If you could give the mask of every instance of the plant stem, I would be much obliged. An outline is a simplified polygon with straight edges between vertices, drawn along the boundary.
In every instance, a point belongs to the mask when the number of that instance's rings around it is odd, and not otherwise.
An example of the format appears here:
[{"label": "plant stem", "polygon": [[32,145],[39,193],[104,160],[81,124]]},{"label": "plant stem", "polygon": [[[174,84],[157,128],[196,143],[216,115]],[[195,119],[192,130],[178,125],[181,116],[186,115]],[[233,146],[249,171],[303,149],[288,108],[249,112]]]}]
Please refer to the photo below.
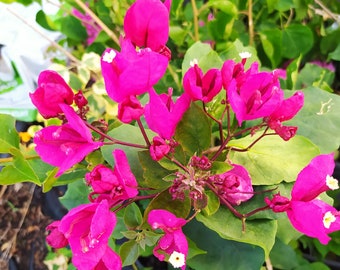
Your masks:
[{"label": "plant stem", "polygon": [[166,157],[180,168],[186,172],[189,172],[188,168],[187,168],[183,165],[176,159],[173,157],[168,156],[170,155],[165,155],[165,157]]},{"label": "plant stem", "polygon": [[99,134],[100,135],[104,138],[105,138],[111,141],[113,143],[111,144],[116,144],[128,146],[137,148],[148,149],[148,147],[144,145],[137,144],[121,141],[111,137],[100,130],[96,128],[90,124],[85,121],[84,121],[87,126],[88,127],[92,130]]},{"label": "plant stem", "polygon": [[244,217],[247,218],[261,211],[267,210],[270,209],[270,206],[266,205],[266,206],[259,208],[256,209],[251,211],[251,212],[244,214]]},{"label": "plant stem", "polygon": [[126,207],[134,202],[141,200],[150,199],[151,199],[157,196],[160,193],[157,193],[148,195],[140,196],[136,196],[135,198],[127,200],[127,201],[122,202],[122,204],[112,211],[117,212]]},{"label": "plant stem", "polygon": [[219,130],[220,140],[222,141],[224,140],[223,131],[222,121],[217,119],[213,116],[207,112],[206,107],[204,101],[203,103],[203,109],[206,115],[218,124],[219,128]]},{"label": "plant stem", "polygon": [[193,15],[194,31],[194,40],[197,41],[199,40],[199,33],[198,29],[199,31],[198,19],[198,15],[199,15],[197,7],[196,2],[195,0],[191,0]]},{"label": "plant stem", "polygon": [[340,18],[336,15],[330,10],[325,6],[321,0],[315,0],[315,3],[319,5],[323,10],[323,11],[327,14],[339,24],[340,24]]},{"label": "plant stem", "polygon": [[85,4],[80,0],[75,0],[75,1],[90,17],[100,26],[103,31],[107,33],[110,38],[118,45],[119,45],[119,40],[115,33],[110,30],[93,12],[90,8],[88,8],[86,4]]},{"label": "plant stem", "polygon": [[231,147],[230,151],[231,150],[233,150],[239,152],[244,152],[249,151],[251,147],[252,147],[261,139],[266,136],[271,135],[275,135],[275,133],[273,133],[267,134],[266,132],[268,131],[269,127],[267,127],[263,133],[262,135],[261,135],[249,145],[245,148],[242,149]]},{"label": "plant stem", "polygon": [[142,124],[140,119],[138,119],[137,122],[143,136],[145,141],[146,142],[149,147],[151,144],[147,135],[143,126],[143,124]]},{"label": "plant stem", "polygon": [[252,11],[253,5],[253,0],[248,0],[248,16],[249,38],[249,44],[250,46],[253,45],[254,41],[254,32],[253,15]]},{"label": "plant stem", "polygon": [[[0,158],[0,164],[4,163],[8,163],[13,162],[14,158],[12,156],[10,157]],[[41,157],[37,155],[33,155],[35,156],[27,156],[23,158],[26,160],[38,159]]]},{"label": "plant stem", "polygon": [[220,200],[234,215],[242,220],[244,220],[245,216],[237,211],[229,202],[222,197],[220,196],[215,188],[211,183],[207,182],[206,183],[206,184],[208,187]]}]

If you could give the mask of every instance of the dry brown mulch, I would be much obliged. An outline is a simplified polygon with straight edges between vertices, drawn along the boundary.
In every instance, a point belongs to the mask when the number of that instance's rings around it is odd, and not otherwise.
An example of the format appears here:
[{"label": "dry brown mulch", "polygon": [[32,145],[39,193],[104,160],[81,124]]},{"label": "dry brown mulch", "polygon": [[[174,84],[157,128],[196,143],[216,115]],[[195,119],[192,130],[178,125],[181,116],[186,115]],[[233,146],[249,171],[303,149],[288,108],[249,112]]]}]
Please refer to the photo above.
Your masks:
[{"label": "dry brown mulch", "polygon": [[47,266],[43,262],[47,253],[47,249],[45,241],[46,233],[45,228],[53,220],[49,217],[44,215],[41,208],[41,190],[32,183],[19,183],[14,185],[0,186],[0,269],[5,270],[9,269],[42,270],[48,270]]}]

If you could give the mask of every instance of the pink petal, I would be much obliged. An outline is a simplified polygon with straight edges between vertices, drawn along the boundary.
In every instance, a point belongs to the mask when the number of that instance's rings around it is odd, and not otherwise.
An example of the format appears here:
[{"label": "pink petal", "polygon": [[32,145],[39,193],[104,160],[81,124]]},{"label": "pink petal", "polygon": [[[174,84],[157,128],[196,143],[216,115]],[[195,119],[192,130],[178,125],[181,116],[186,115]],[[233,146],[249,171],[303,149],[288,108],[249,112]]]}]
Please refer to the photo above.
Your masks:
[{"label": "pink petal", "polygon": [[134,44],[139,47],[148,47],[155,51],[159,51],[166,43],[168,39],[169,31],[169,11],[167,7],[169,4],[166,6],[159,0],[137,0],[128,10],[125,16],[124,21],[124,31],[127,38],[131,39]]},{"label": "pink petal", "polygon": [[50,70],[45,70],[40,73],[38,79],[38,87],[34,93],[29,94],[32,102],[37,108],[40,114],[46,119],[54,117],[63,112],[59,106],[61,104],[66,104],[70,105],[73,101],[74,94],[72,90],[64,80],[57,72]]},{"label": "pink petal", "polygon": [[115,162],[115,166],[114,171],[118,179],[125,188],[125,190],[127,197],[122,199],[127,199],[135,197],[138,193],[138,192],[137,188],[138,184],[135,177],[130,168],[127,157],[124,151],[120,149],[116,149],[113,151],[113,155]]},{"label": "pink petal", "polygon": [[[174,134],[178,123],[181,119],[183,115],[188,108],[190,104],[190,96],[184,93],[180,96],[174,104],[170,102],[165,103],[162,95],[158,95],[153,89],[149,92],[150,98],[149,103],[145,107],[145,119],[150,129],[159,134],[162,138],[166,139],[170,139]],[[171,99],[171,96],[167,98]]]},{"label": "pink petal", "polygon": [[180,228],[186,224],[186,220],[182,218],[178,218],[172,213],[166,210],[158,209],[154,209],[149,212],[148,217],[148,222],[154,230],[155,229],[160,228],[166,232],[170,232],[176,230]]},{"label": "pink petal", "polygon": [[310,237],[318,238],[322,244],[327,244],[331,238],[327,235],[326,230],[323,224],[323,217],[324,213],[322,208],[320,208],[317,204],[312,201],[308,202],[298,201],[291,201],[291,209],[287,210],[288,217],[295,229],[306,235]]},{"label": "pink petal", "polygon": [[[106,89],[108,94],[114,101],[119,102],[130,96],[134,96],[142,94],[148,91],[155,84],[159,81],[166,71],[168,64],[168,58],[160,54],[154,52],[149,49],[143,49],[138,51],[132,46],[131,41],[127,39],[122,39],[122,49],[120,53],[112,49],[106,49],[102,55],[101,62],[102,72]],[[112,56],[108,60],[107,58],[108,54]]]},{"label": "pink petal", "polygon": [[283,100],[279,107],[277,107],[275,111],[269,116],[270,120],[278,120],[281,122],[289,120],[293,118],[303,106],[304,102],[304,95],[302,91],[297,91],[294,95],[287,99]]},{"label": "pink petal", "polygon": [[304,168],[301,171],[298,175],[295,183],[292,190],[292,200],[299,201],[304,201],[306,202],[314,199],[320,194],[325,191],[329,190],[329,188],[326,184],[326,179],[327,175],[332,176],[335,165],[333,152],[330,154],[323,154],[316,157],[312,159],[310,163]]}]

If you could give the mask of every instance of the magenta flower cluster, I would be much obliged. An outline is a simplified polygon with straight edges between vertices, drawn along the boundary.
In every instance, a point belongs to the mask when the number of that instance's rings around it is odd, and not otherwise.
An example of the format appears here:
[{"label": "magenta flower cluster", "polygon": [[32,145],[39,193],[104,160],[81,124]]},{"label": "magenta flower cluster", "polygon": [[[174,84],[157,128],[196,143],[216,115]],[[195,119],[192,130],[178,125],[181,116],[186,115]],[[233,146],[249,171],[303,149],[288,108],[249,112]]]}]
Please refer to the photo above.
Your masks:
[{"label": "magenta flower cluster", "polygon": [[[183,93],[175,99],[171,88],[159,94],[154,87],[164,75],[171,59],[171,52],[166,46],[169,36],[169,15],[171,0],[137,0],[127,11],[124,21],[124,34],[120,39],[120,50],[106,48],[101,57],[101,66],[107,94],[118,106],[118,119],[126,125],[136,121],[145,139],[145,145],[137,145],[112,138],[103,130],[89,123],[85,117],[88,110],[87,101],[80,91],[76,95],[60,75],[50,70],[43,71],[39,76],[38,87],[30,96],[33,103],[45,119],[56,117],[63,121],[61,125],[48,126],[37,132],[34,139],[35,149],[43,161],[59,168],[56,177],[66,173],[91,153],[108,144],[123,145],[148,150],[153,161],[168,159],[178,166],[169,190],[173,199],[184,200],[187,195],[194,204],[204,201],[206,188],[212,190],[223,205],[227,206],[236,216],[241,217],[233,207],[250,200],[254,195],[251,177],[246,168],[227,159],[231,167],[229,171],[216,174],[211,173],[212,164],[226,147],[232,136],[225,138],[222,123],[206,110],[206,106],[220,94],[224,97],[220,105],[229,119],[232,111],[240,128],[245,121],[259,120],[260,124],[249,132],[254,133],[261,129],[266,131],[262,135],[278,135],[286,142],[296,135],[297,127],[284,125],[285,121],[292,119],[304,105],[303,91],[298,91],[286,100],[280,86],[279,71],[259,71],[258,63],[253,63],[246,69],[247,57],[243,55],[242,61],[226,60],[221,68],[212,68],[203,73],[196,59],[192,59],[192,64],[183,77]],[[119,148],[112,152],[115,164],[113,168],[105,164],[99,164],[85,175],[85,180],[90,189],[89,203],[74,208],[59,221],[55,221],[46,228],[51,232],[46,239],[52,248],[70,246],[73,255],[72,262],[79,269],[122,269],[121,257],[109,246],[109,239],[117,224],[116,212],[130,203],[142,198],[137,180],[131,170],[126,153]],[[299,231],[309,236],[317,238],[325,245],[330,239],[328,234],[340,228],[338,210],[316,198],[321,193],[337,187],[337,181],[331,177],[334,166],[333,155],[318,155],[298,176],[290,199],[278,194],[265,199],[266,209],[271,209],[275,212],[286,212],[293,226]],[[202,104],[203,111],[220,126],[221,145],[212,157],[192,155],[188,164],[182,164],[173,157],[178,143],[175,138],[176,128],[192,103]],[[163,234],[152,251],[158,259],[168,261],[175,267],[185,269],[188,252],[188,242],[182,230],[189,220],[175,215],[165,209],[152,209],[148,214],[147,221],[150,230],[161,230]],[[145,127],[157,134],[151,139],[146,136]],[[148,102],[143,106],[140,101],[141,96],[148,96]],[[233,136],[243,135],[242,131]],[[142,117],[146,120],[143,126]]]}]

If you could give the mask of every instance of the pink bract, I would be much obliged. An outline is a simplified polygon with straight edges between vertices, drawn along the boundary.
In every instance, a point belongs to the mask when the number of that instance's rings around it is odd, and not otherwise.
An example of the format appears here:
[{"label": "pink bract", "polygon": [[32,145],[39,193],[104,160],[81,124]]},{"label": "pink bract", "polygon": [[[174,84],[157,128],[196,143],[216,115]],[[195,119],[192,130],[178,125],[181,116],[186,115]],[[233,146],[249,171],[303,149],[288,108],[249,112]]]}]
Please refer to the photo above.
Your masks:
[{"label": "pink bract", "polygon": [[118,119],[124,123],[129,123],[135,120],[138,120],[144,113],[144,109],[141,104],[139,100],[134,96],[127,96],[123,101],[119,103],[118,108]]},{"label": "pink bract", "polygon": [[232,80],[228,86],[227,93],[228,100],[235,114],[239,124],[241,126],[242,122],[246,120],[252,120],[268,116],[272,114],[283,99],[283,92],[280,88],[278,77],[271,73],[267,72],[259,72],[261,73],[252,74],[246,77],[245,81],[239,86],[238,85],[237,80]]},{"label": "pink bract", "polygon": [[58,114],[63,113],[63,112],[59,105],[62,104],[67,104],[69,105],[73,103],[74,94],[72,90],[61,76],[57,72],[50,70],[45,70],[40,73],[38,79],[38,87],[34,93],[30,93],[29,95],[33,104],[35,105],[41,115],[46,119],[58,116]]},{"label": "pink bract", "polygon": [[157,133],[164,139],[170,139],[174,134],[178,123],[181,119],[183,115],[189,107],[191,101],[190,96],[184,93],[173,103],[172,96],[172,89],[169,89],[168,94],[163,93],[159,95],[153,89],[149,91],[150,98],[149,103],[145,105],[145,119],[150,129]]},{"label": "pink bract", "polygon": [[44,128],[37,132],[34,138],[34,142],[36,145],[35,149],[43,161],[59,168],[59,169],[56,175],[58,177],[74,165],[81,161],[90,153],[102,146],[103,142],[97,142],[93,141],[91,133],[83,121],[70,106],[63,104],[59,104],[68,121],[69,122],[60,126],[49,126]]},{"label": "pink bract", "polygon": [[241,165],[233,164],[233,169],[230,170],[222,174],[217,175],[213,176],[213,179],[218,179],[214,182],[217,187],[220,195],[232,204],[234,205],[238,205],[248,200],[253,197],[253,189],[251,179],[249,174],[247,170]]},{"label": "pink bract", "polygon": [[135,46],[146,48],[149,48],[154,51],[158,52],[166,43],[168,39],[169,35],[169,10],[171,1],[167,1],[167,7],[163,2],[159,0],[137,0],[128,10],[125,16],[124,21],[124,30],[126,38],[130,39]]},{"label": "pink bract", "polygon": [[281,122],[287,121],[293,118],[300,110],[303,106],[304,102],[304,95],[302,91],[297,91],[294,95],[287,99],[284,99],[281,103],[270,116],[265,118],[265,121],[268,122],[269,127],[274,130],[279,136],[285,140],[288,140],[294,136],[297,130],[297,127],[287,126],[283,126]]},{"label": "pink bract", "polygon": [[154,52],[149,49],[141,49],[137,51],[129,39],[121,39],[121,53],[111,48],[106,49],[102,55],[101,60],[102,73],[104,80],[107,92],[110,98],[117,102],[122,102],[126,97],[140,95],[150,90],[163,76],[168,66],[168,58],[158,53]]},{"label": "pink bract", "polygon": [[319,155],[312,159],[308,165],[303,169],[302,169],[298,175],[291,194],[294,201],[303,201],[307,202],[314,199],[322,193],[330,189],[326,183],[327,176],[332,176],[335,166],[334,158],[334,154],[332,153],[330,154],[325,154]]},{"label": "pink bract", "polygon": [[[275,212],[286,212],[290,221],[295,229],[308,236],[318,238],[322,244],[327,244],[331,238],[327,235],[332,232],[340,229],[340,223],[339,212],[332,206],[316,198],[318,196],[325,191],[330,190],[332,183],[327,182],[332,173],[335,166],[333,153],[331,154],[323,154],[313,158],[309,164],[299,173],[291,193],[291,200],[278,194],[274,195],[273,199],[265,198],[266,204]],[[331,214],[334,219],[330,224],[330,227],[326,227],[324,219],[327,212]],[[333,185],[335,180],[333,179]]]},{"label": "pink bract", "polygon": [[115,166],[113,170],[101,164],[96,166],[93,170],[85,175],[85,178],[88,184],[92,187],[93,191],[89,194],[89,199],[94,202],[99,202],[106,199],[111,207],[122,201],[135,197],[138,193],[137,186],[138,185],[135,177],[131,171],[126,155],[123,150],[116,149],[113,151],[113,155],[115,162]]},{"label": "pink bract", "polygon": [[171,146],[162,138],[158,136],[155,136],[152,141],[152,145],[150,147],[150,154],[153,160],[158,161],[160,160],[171,151]]},{"label": "pink bract", "polygon": [[209,102],[221,91],[222,87],[222,79],[220,71],[217,69],[212,69],[208,70],[204,76],[202,71],[196,63],[194,66],[188,69],[184,76],[183,81],[183,87],[185,92],[190,96],[193,101],[200,100],[204,102]]},{"label": "pink bract", "polygon": [[[91,270],[96,266],[107,251],[108,245],[108,240],[116,224],[116,217],[114,213],[110,211],[109,206],[107,201],[104,200],[99,203],[93,203],[79,206],[70,210],[70,212],[60,221],[59,229],[65,236],[68,240],[73,254],[72,261],[74,265],[78,268]],[[120,259],[115,262],[121,264]]]},{"label": "pink bract", "polygon": [[[72,14],[81,20],[82,25],[85,27],[88,36],[87,39],[87,45],[91,45],[94,42],[101,30],[100,26],[99,26],[88,13],[84,14],[78,10],[76,9],[72,9]],[[85,4],[88,6],[88,3]]]},{"label": "pink bract", "polygon": [[56,249],[65,247],[68,245],[68,241],[64,235],[64,234],[60,232],[58,228],[59,228],[60,221],[59,220],[53,222],[46,227],[46,230],[50,232],[48,236],[46,237],[46,241],[51,247],[56,248]]},{"label": "pink bract", "polygon": [[[154,249],[153,253],[159,260],[163,261],[165,258],[164,252],[170,256],[174,251],[178,252],[182,254],[186,257],[188,252],[188,243],[186,237],[182,231],[182,227],[186,224],[186,220],[182,218],[178,218],[172,213],[166,210],[160,209],[156,209],[150,211],[148,215],[148,222],[153,230],[159,229],[163,230],[165,234],[159,241],[157,246]],[[182,268],[184,270],[185,268],[185,264]]]},{"label": "pink bract", "polygon": [[57,245],[54,237],[61,239],[61,234],[70,246],[73,255],[72,262],[78,269],[90,270],[95,269],[121,269],[122,264],[119,256],[108,247],[108,240],[116,224],[116,217],[114,213],[110,211],[108,201],[104,200],[99,203],[93,203],[80,205],[72,209],[59,221],[54,222],[47,227],[48,230],[54,229],[47,238],[49,244],[56,248],[62,247],[62,245]]}]

